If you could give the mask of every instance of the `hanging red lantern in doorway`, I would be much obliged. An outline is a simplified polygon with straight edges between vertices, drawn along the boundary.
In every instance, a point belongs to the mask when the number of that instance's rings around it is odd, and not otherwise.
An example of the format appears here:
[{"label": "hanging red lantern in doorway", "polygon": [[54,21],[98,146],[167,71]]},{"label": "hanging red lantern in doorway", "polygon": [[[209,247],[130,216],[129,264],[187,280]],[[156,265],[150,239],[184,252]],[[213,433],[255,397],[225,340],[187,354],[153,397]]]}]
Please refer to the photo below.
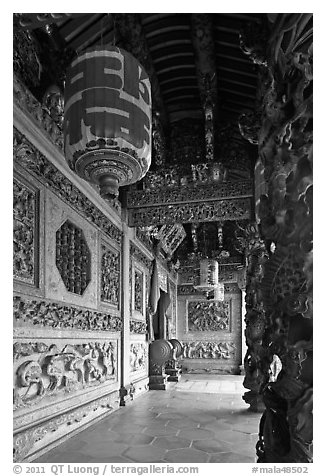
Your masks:
[{"label": "hanging red lantern in doorway", "polygon": [[70,168],[84,179],[99,186],[101,195],[105,198],[113,198],[117,196],[119,187],[139,181],[148,171],[151,161],[151,94],[149,77],[139,62],[129,53],[117,47],[109,46],[91,48],[75,59],[68,70],[65,88],[65,114],[64,121],[65,155]]}]

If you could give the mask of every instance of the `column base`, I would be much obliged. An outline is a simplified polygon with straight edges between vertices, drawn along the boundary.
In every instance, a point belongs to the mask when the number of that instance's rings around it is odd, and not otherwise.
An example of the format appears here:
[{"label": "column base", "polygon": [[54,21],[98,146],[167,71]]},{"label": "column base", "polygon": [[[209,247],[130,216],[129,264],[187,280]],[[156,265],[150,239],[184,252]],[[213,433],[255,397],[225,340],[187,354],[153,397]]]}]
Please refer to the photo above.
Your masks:
[{"label": "column base", "polygon": [[152,390],[166,390],[168,386],[167,377],[167,375],[159,375],[154,376],[149,376],[149,389]]},{"label": "column base", "polygon": [[180,380],[181,376],[181,369],[165,369],[166,374],[168,375],[167,380],[171,382],[177,382]]}]

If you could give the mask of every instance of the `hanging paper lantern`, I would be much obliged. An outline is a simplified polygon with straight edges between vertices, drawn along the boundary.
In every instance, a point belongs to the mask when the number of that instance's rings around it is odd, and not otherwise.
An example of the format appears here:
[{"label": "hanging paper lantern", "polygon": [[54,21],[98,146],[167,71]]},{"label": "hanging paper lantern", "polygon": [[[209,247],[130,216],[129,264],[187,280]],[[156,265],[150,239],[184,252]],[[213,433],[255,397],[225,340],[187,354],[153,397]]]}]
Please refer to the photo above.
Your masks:
[{"label": "hanging paper lantern", "polygon": [[204,291],[210,291],[215,289],[218,283],[218,263],[216,260],[207,258],[201,260],[199,270],[199,276],[197,276],[197,282],[195,286],[196,289],[200,289]]},{"label": "hanging paper lantern", "polygon": [[141,64],[129,53],[117,47],[109,46],[91,48],[74,60],[68,70],[65,88],[65,114],[64,121],[65,155],[71,169],[84,179],[99,186],[101,195],[105,198],[113,198],[117,196],[119,187],[139,181],[148,171],[151,161],[151,95],[149,78]]},{"label": "hanging paper lantern", "polygon": [[218,262],[213,259],[205,258],[200,261],[200,266],[195,281],[194,288],[197,290],[205,293],[207,298],[211,298],[216,300],[223,301],[224,299],[224,284],[218,282]]}]

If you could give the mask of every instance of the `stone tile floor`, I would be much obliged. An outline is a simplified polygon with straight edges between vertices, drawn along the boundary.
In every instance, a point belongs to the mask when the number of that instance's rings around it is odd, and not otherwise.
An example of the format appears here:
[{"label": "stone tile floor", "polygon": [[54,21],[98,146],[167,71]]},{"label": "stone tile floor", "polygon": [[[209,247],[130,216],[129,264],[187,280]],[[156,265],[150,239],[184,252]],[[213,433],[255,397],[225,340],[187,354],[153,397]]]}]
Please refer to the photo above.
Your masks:
[{"label": "stone tile floor", "polygon": [[104,463],[109,462],[124,463],[255,463],[255,445],[257,441],[258,426],[261,415],[248,412],[248,407],[241,398],[244,391],[242,384],[244,376],[184,374],[179,383],[171,383],[168,391],[150,391],[125,407],[121,407],[114,413],[103,419],[37,459],[34,463]]}]

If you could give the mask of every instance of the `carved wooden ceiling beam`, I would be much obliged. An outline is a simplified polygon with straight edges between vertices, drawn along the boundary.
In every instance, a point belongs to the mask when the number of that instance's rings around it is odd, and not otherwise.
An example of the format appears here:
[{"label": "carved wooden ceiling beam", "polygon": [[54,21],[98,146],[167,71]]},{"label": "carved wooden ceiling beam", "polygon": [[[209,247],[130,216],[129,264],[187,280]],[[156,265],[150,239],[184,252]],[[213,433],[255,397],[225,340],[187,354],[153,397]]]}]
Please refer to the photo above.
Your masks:
[{"label": "carved wooden ceiling beam", "polygon": [[152,101],[154,113],[158,113],[163,126],[166,127],[168,120],[167,115],[160,91],[160,88],[153,61],[151,55],[142,26],[140,14],[134,13],[129,14],[125,13],[121,14],[117,13],[113,15],[115,28],[116,28],[120,35],[124,48],[135,56],[143,66],[150,78],[152,93]]},{"label": "carved wooden ceiling beam", "polygon": [[214,41],[214,28],[212,19],[210,14],[191,14],[192,32],[192,39],[195,55],[195,59],[197,72],[198,86],[200,91],[200,95],[203,105],[206,101],[208,92],[207,89],[207,78],[210,78],[210,94],[216,97],[217,93],[216,60]]},{"label": "carved wooden ceiling beam", "polygon": [[129,226],[134,227],[154,226],[166,224],[181,223],[220,222],[228,220],[252,220],[253,208],[252,198],[231,198],[229,199],[217,199],[209,201],[193,202],[192,203],[186,202],[182,204],[153,206],[131,209],[129,215]]}]

